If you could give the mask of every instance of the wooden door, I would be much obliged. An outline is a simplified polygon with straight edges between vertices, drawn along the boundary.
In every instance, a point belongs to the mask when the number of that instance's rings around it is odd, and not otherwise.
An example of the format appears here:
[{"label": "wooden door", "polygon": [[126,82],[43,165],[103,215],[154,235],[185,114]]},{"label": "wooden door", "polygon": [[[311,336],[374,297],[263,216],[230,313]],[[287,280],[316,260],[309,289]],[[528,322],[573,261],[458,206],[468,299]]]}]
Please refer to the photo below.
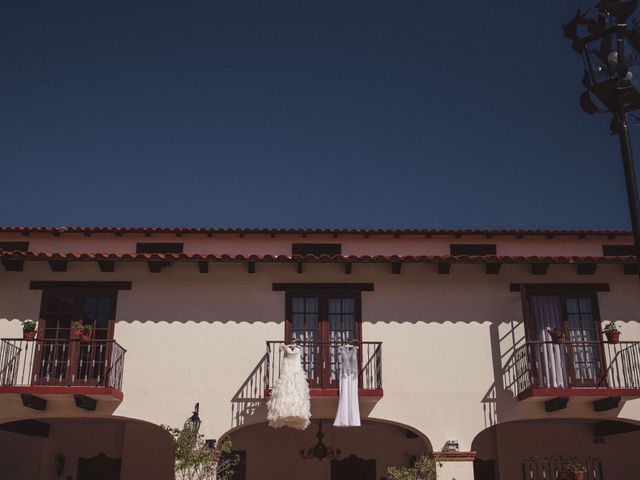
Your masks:
[{"label": "wooden door", "polygon": [[307,373],[307,378],[312,388],[338,388],[338,368],[337,347],[348,342],[360,342],[361,337],[360,316],[360,299],[359,292],[292,292],[287,295],[285,342],[301,342],[303,367]]},{"label": "wooden door", "polygon": [[574,386],[596,386],[603,377],[602,347],[600,343],[601,337],[600,321],[594,313],[595,300],[592,296],[581,297],[567,296],[564,302],[566,317],[566,338],[568,342],[568,357]]},{"label": "wooden door", "polygon": [[[355,322],[359,316],[356,310],[359,305],[353,295],[338,295],[334,294],[327,298],[327,342],[324,353],[324,358],[328,358],[328,364],[324,372],[325,376],[324,381],[325,388],[338,388],[339,370],[338,348],[346,343],[360,341],[359,330],[359,322]],[[361,350],[359,350],[358,355],[359,361],[361,354]],[[361,366],[361,361],[357,362]]]},{"label": "wooden door", "polygon": [[33,383],[43,385],[66,385],[70,374],[71,357],[69,337],[71,324],[73,320],[76,305],[74,296],[66,292],[43,292],[40,320],[38,327],[38,340],[34,360]]},{"label": "wooden door", "polygon": [[121,459],[117,458],[108,458],[105,454],[101,453],[96,456],[91,458],[79,458],[78,461],[77,480],[120,480]]},{"label": "wooden door", "polygon": [[366,460],[361,459],[354,455],[351,456],[343,460],[331,460],[331,480],[376,480],[376,463],[375,459]]},{"label": "wooden door", "polygon": [[[96,385],[105,382],[105,374],[112,348],[115,307],[115,293],[111,291],[89,290],[52,289],[43,291],[40,320],[38,328],[38,346],[34,359],[33,376],[35,384],[46,385]],[[90,324],[93,329],[92,342],[84,343],[70,339],[71,323],[79,320],[83,325]]]}]

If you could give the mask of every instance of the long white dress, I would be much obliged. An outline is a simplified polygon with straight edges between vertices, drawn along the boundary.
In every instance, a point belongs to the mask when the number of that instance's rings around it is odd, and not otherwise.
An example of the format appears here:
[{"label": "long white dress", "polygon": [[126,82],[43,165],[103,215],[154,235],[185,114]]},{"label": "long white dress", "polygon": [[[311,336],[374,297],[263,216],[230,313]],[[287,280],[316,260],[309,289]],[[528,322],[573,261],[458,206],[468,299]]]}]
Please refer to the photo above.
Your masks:
[{"label": "long white dress", "polygon": [[300,430],[305,430],[311,421],[309,387],[305,373],[302,367],[300,348],[294,345],[282,345],[281,349],[283,356],[280,374],[272,389],[270,398],[267,403],[267,417],[270,427],[279,428],[285,426]]},{"label": "long white dress", "polygon": [[334,423],[335,427],[344,427],[361,426],[358,397],[358,358],[357,353],[358,347],[349,345],[345,345],[338,348],[338,355],[340,366],[340,385],[338,409]]}]

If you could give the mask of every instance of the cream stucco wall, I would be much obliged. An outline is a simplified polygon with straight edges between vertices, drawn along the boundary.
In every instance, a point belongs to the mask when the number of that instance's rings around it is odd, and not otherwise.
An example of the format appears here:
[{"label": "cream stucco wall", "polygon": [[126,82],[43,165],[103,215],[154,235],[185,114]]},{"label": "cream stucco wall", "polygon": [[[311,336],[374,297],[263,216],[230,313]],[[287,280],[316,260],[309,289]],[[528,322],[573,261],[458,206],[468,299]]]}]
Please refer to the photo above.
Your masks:
[{"label": "cream stucco wall", "polygon": [[[265,353],[265,341],[284,338],[284,293],[271,291],[273,282],[373,282],[375,291],[362,293],[363,340],[383,342],[383,398],[362,401],[363,416],[410,426],[428,438],[436,451],[449,439],[459,439],[461,450],[470,450],[474,438],[486,428],[514,420],[570,418],[603,419],[628,419],[640,421],[640,400],[626,400],[618,410],[596,413],[588,400],[571,400],[567,409],[548,414],[539,400],[517,401],[505,383],[503,370],[514,348],[523,342],[521,294],[510,292],[509,283],[609,283],[611,292],[598,294],[602,319],[621,321],[624,340],[640,340],[638,277],[622,274],[619,266],[600,266],[594,275],[578,275],[573,266],[552,265],[547,276],[532,276],[527,265],[504,265],[499,275],[486,275],[482,266],[454,265],[450,275],[438,275],[433,265],[404,264],[400,275],[392,275],[388,264],[355,264],[350,276],[338,264],[305,264],[304,273],[298,274],[292,264],[257,264],[256,274],[248,274],[245,264],[213,264],[208,274],[200,274],[193,264],[179,263],[154,275],[143,264],[118,263],[114,273],[101,273],[94,263],[70,263],[67,273],[51,272],[45,262],[26,262],[24,272],[0,272],[0,337],[20,337],[20,320],[38,318],[41,292],[27,289],[31,280],[92,281],[132,281],[132,290],[119,292],[115,338],[127,351],[124,375],[124,402],[100,406],[97,412],[80,411],[70,402],[54,402],[44,414],[24,408],[17,397],[0,396],[0,422],[23,418],[83,416],[91,418],[115,416],[142,420],[155,424],[181,425],[199,401],[203,433],[212,439],[242,426],[264,422],[266,414],[258,375],[250,376]],[[333,418],[336,399],[313,399],[312,414],[317,418]],[[572,254],[594,247],[590,239],[572,242]],[[561,248],[562,241],[540,240],[541,248]],[[45,249],[57,250],[51,241]]]}]

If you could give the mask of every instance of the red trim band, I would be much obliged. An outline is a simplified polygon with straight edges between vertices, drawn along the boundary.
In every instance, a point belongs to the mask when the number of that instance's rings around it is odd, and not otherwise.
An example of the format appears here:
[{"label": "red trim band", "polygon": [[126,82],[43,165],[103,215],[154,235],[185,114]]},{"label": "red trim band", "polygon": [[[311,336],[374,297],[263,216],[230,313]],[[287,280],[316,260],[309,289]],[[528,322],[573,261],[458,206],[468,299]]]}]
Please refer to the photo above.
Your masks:
[{"label": "red trim band", "polygon": [[111,396],[122,402],[123,398],[123,392],[119,390],[111,388],[93,387],[76,387],[54,386],[33,386],[31,387],[0,387],[0,394],[20,394],[43,395],[48,395],[52,394],[59,395],[75,395],[98,396]]}]

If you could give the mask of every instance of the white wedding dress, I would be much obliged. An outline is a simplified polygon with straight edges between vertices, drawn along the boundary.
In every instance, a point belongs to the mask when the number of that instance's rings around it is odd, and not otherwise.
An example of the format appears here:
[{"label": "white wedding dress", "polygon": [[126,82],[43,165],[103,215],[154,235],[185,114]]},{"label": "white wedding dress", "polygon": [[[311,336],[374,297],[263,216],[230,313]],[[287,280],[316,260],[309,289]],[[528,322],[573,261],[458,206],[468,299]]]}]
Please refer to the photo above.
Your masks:
[{"label": "white wedding dress", "polygon": [[349,345],[338,347],[338,355],[340,367],[339,401],[337,414],[334,422],[334,426],[339,427],[346,427],[361,426],[358,396],[358,357],[357,353],[358,347]]},{"label": "white wedding dress", "polygon": [[270,427],[279,428],[285,426],[300,430],[305,430],[311,421],[309,388],[305,372],[302,367],[300,348],[294,345],[282,345],[281,349],[283,356],[280,374],[272,389],[270,398],[267,403],[267,417]]}]

